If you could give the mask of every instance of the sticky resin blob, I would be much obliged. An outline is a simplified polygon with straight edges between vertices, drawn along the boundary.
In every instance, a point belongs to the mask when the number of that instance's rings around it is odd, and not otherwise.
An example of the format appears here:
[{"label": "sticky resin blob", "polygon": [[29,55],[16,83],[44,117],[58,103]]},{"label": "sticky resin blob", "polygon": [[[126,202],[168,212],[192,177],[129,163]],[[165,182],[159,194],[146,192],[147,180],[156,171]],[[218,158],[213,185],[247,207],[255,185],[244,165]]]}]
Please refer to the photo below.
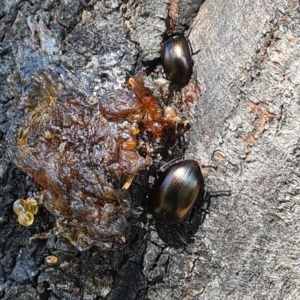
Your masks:
[{"label": "sticky resin blob", "polygon": [[39,187],[40,191],[36,198],[39,204],[45,207],[55,218],[58,233],[65,237],[81,251],[95,245],[103,250],[113,249],[124,242],[127,225],[127,220],[130,215],[130,199],[128,190],[122,188],[131,179],[141,171],[151,167],[161,148],[174,146],[176,138],[170,139],[170,136],[176,136],[178,126],[183,128],[193,114],[193,106],[199,98],[199,86],[195,83],[186,86],[181,96],[170,105],[163,104],[168,95],[160,97],[154,96],[154,92],[143,84],[147,74],[139,72],[133,77],[128,79],[126,86],[109,90],[96,97],[90,93],[88,89],[75,83],[68,71],[60,67],[47,64],[43,61],[40,68],[21,65],[16,73],[11,76],[9,83],[14,99],[10,113],[11,127],[7,138],[9,155],[18,168],[28,174]]}]

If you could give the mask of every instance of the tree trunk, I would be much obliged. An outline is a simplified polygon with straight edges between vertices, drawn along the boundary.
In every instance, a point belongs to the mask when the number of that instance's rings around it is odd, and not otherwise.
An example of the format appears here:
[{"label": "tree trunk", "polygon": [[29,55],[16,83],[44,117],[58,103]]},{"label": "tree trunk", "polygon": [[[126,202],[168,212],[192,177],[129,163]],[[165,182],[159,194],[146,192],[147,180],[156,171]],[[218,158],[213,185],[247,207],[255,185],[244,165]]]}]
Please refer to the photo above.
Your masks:
[{"label": "tree trunk", "polygon": [[[300,143],[299,139],[300,89],[300,14],[299,1],[292,0],[238,1],[207,0],[201,5],[201,1],[173,1],[169,3],[158,1],[35,1],[29,2],[4,0],[0,12],[1,61],[0,70],[0,246],[0,299],[242,299],[300,299],[299,229],[300,221]],[[193,51],[193,78],[197,78],[202,88],[188,135],[189,144],[184,157],[199,160],[204,175],[206,191],[210,193],[209,212],[204,219],[191,225],[192,236],[182,236],[181,226],[169,233],[164,226],[159,226],[149,215],[145,217],[135,205],[124,245],[112,252],[104,252],[95,247],[81,252],[67,240],[55,234],[55,219],[42,206],[33,225],[25,228],[19,225],[12,209],[15,200],[26,196],[37,188],[25,174],[15,168],[7,155],[6,135],[14,121],[10,111],[19,90],[12,92],[11,83],[15,79],[12,75],[27,59],[32,71],[23,73],[23,80],[29,80],[38,55],[75,74],[82,74],[81,81],[88,84],[92,78],[101,79],[100,91],[121,86],[128,74],[132,74],[141,67],[141,62],[152,64],[159,58],[160,45],[166,32],[183,32],[187,34]],[[141,177],[132,194],[134,204],[139,203],[144,195]],[[169,234],[178,235],[182,243],[172,243]],[[91,88],[81,93],[92,96],[95,91]],[[231,190],[231,195],[226,197],[224,191]]]}]

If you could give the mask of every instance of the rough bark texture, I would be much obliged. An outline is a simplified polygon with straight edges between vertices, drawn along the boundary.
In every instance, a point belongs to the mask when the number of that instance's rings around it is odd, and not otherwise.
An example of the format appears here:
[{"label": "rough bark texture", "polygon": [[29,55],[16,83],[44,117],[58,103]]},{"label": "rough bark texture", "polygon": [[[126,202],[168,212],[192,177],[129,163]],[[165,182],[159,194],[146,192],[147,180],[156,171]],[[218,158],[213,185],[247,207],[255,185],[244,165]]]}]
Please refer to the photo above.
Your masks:
[{"label": "rough bark texture", "polygon": [[[11,104],[12,96],[7,87],[8,78],[15,69],[22,49],[34,48],[54,62],[66,66],[76,72],[85,72],[88,78],[107,78],[105,88],[124,82],[127,72],[132,73],[141,60],[148,61],[159,57],[160,43],[166,30],[165,24],[169,4],[161,1],[81,1],[8,1],[3,1],[0,13],[1,64],[0,69],[0,272],[0,298],[7,299],[245,299],[300,299],[299,235],[300,215],[300,142],[299,138],[300,90],[300,13],[299,2],[294,0],[237,1],[205,0],[188,31],[194,54],[194,74],[205,88],[197,105],[196,118],[191,122],[190,143],[186,157],[200,160],[208,191],[232,190],[232,196],[211,199],[210,212],[193,236],[192,242],[187,246],[172,247],[158,236],[159,231],[151,218],[146,218],[135,207],[125,246],[112,253],[101,252],[96,248],[81,252],[53,232],[54,220],[45,209],[41,209],[33,226],[25,229],[18,224],[11,205],[17,198],[26,196],[33,188],[30,180],[13,166],[7,157],[5,137],[11,122],[6,113]],[[199,8],[179,2],[182,22],[177,28],[186,28]],[[50,267],[45,258],[50,255],[58,256],[58,263]],[[143,192],[136,189],[133,200],[138,203]]]}]

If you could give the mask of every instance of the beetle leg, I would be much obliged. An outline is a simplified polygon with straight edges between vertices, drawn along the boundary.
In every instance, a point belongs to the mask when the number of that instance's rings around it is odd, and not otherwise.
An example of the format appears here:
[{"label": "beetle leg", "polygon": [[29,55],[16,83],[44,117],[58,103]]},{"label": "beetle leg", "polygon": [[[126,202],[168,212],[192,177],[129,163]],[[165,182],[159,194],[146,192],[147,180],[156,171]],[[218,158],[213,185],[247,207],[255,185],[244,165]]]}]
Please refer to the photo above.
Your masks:
[{"label": "beetle leg", "polygon": [[176,241],[177,241],[185,246],[189,245],[188,244],[188,243],[184,238],[176,229],[177,228],[174,228],[174,232],[176,235]]}]

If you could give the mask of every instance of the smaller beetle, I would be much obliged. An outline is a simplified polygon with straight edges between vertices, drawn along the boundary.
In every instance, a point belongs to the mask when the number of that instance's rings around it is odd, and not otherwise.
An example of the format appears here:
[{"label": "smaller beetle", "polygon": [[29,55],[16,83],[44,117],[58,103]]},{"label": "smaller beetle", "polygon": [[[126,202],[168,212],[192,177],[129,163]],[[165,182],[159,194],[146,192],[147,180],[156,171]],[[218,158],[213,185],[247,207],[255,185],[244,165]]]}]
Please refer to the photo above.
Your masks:
[{"label": "smaller beetle", "polygon": [[172,165],[164,172],[159,177],[155,184],[149,200],[149,208],[152,214],[158,219],[167,224],[173,224],[182,222],[186,218],[199,197],[203,200],[204,192],[204,180],[198,163],[194,160],[184,160]]},{"label": "smaller beetle", "polygon": [[188,83],[190,79],[192,74],[193,64],[190,46],[188,40],[183,36],[175,35],[170,37],[162,43],[161,54],[162,61],[165,72],[171,81],[178,85],[178,86],[183,87]]}]

